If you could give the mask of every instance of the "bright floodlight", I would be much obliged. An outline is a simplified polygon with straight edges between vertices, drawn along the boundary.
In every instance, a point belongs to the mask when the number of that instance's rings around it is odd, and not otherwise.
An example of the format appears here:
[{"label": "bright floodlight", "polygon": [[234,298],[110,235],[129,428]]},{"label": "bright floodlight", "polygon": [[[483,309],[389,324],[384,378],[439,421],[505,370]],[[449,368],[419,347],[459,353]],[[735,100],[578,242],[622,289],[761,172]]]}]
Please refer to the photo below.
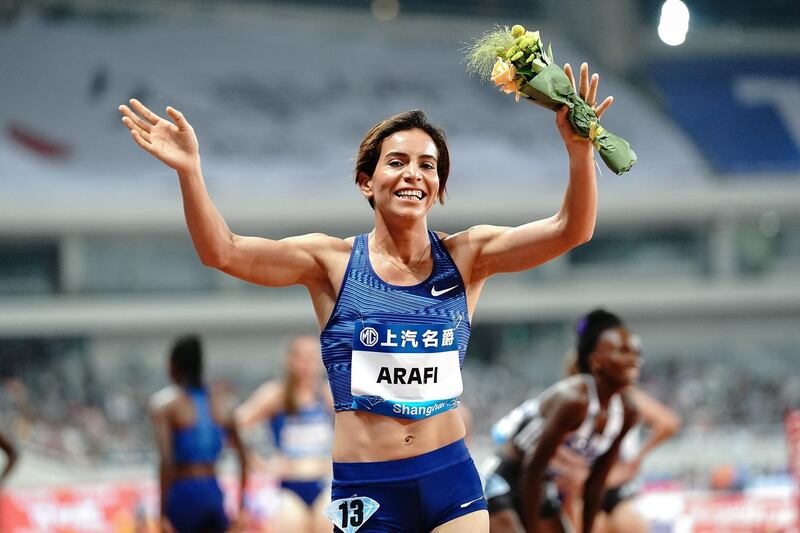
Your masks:
[{"label": "bright floodlight", "polygon": [[658,35],[665,44],[672,46],[676,46],[682,44],[685,40],[688,29],[690,15],[687,7],[682,0],[666,0],[662,6],[660,22],[658,28]]}]

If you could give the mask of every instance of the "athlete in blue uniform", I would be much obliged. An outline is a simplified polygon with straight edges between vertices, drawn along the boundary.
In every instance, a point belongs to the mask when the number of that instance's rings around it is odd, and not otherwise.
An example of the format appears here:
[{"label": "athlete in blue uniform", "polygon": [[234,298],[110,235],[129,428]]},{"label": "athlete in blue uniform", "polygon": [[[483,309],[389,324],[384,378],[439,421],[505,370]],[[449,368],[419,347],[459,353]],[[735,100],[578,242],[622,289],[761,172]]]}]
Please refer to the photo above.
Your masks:
[{"label": "athlete in blue uniform", "polygon": [[640,343],[617,316],[602,310],[595,310],[587,315],[579,325],[577,348],[579,373],[562,380],[516,408],[495,425],[492,435],[502,445],[487,467],[485,492],[488,499],[492,533],[550,532],[572,531],[572,522],[567,511],[561,505],[563,499],[574,500],[577,495],[571,492],[577,486],[583,488],[583,504],[582,529],[587,533],[591,531],[608,471],[617,459],[620,443],[637,418],[637,412],[631,400],[622,391],[638,379],[640,364]]},{"label": "athlete in blue uniform", "polygon": [[331,525],[323,511],[330,499],[331,453],[333,437],[333,408],[330,390],[321,378],[319,341],[315,337],[301,336],[291,342],[286,358],[284,379],[267,382],[257,389],[248,400],[237,409],[236,415],[241,429],[266,421],[273,436],[277,453],[272,464],[281,481],[282,497],[275,523],[278,531],[302,533],[330,533]]},{"label": "athlete in blue uniform", "polygon": [[[185,217],[196,250],[202,263],[251,282],[272,287],[299,285],[307,287],[321,331],[322,352],[336,408],[333,454],[333,498],[327,514],[342,532],[385,532],[486,533],[489,522],[477,473],[463,441],[464,423],[455,410],[462,387],[460,370],[469,337],[470,321],[485,281],[494,274],[530,269],[560,255],[591,238],[596,218],[596,183],[592,144],[575,136],[562,109],[555,119],[569,158],[569,180],[562,205],[554,216],[514,227],[481,225],[450,235],[428,230],[427,214],[437,201],[444,202],[451,161],[444,133],[428,122],[421,110],[402,113],[378,123],[364,136],[356,157],[355,182],[374,210],[374,229],[368,233],[344,239],[317,233],[278,240],[233,235],[208,195],[201,170],[198,143],[192,127],[178,110],[166,108],[171,121],[161,118],[135,99],[130,106],[120,106],[124,123],[140,147],[177,171],[183,195]],[[599,76],[590,77],[585,63],[581,68],[579,92],[590,105],[595,103]],[[487,188],[502,183],[502,176],[485,176]],[[596,110],[600,116],[612,102],[608,97]]]},{"label": "athlete in blue uniform", "polygon": [[215,476],[215,465],[226,438],[236,449],[240,463],[240,493],[242,502],[246,482],[247,468],[245,451],[234,423],[232,411],[228,408],[226,399],[219,394],[210,392],[204,385],[202,379],[202,357],[200,341],[196,336],[180,338],[174,345],[170,354],[169,371],[174,385],[154,394],[151,401],[151,409],[160,459],[161,519],[162,531],[166,533],[214,533],[227,531],[228,521],[223,504],[223,494]]}]

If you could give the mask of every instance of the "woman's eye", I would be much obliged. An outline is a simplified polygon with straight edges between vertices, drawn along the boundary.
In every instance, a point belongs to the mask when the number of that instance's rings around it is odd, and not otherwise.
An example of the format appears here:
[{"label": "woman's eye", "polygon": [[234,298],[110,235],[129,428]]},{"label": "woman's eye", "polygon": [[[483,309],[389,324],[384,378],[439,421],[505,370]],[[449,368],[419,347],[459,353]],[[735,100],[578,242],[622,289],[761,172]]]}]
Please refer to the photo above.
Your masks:
[{"label": "woman's eye", "polygon": [[402,162],[397,160],[393,160],[389,162],[390,167],[391,166],[395,166],[393,167],[401,166],[402,164]]},{"label": "woman's eye", "polygon": [[433,164],[429,163],[426,163],[422,165],[424,169],[432,170],[435,168]]}]

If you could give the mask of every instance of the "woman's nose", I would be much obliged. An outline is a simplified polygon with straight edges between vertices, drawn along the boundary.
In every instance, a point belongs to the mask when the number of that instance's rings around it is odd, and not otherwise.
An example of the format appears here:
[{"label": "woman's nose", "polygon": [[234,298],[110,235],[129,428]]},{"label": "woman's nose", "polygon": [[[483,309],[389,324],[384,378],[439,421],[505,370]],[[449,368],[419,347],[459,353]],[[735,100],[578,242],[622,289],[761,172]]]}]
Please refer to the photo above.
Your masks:
[{"label": "woman's nose", "polygon": [[422,179],[422,174],[421,169],[412,165],[407,166],[403,176],[404,179],[409,180],[418,180]]}]

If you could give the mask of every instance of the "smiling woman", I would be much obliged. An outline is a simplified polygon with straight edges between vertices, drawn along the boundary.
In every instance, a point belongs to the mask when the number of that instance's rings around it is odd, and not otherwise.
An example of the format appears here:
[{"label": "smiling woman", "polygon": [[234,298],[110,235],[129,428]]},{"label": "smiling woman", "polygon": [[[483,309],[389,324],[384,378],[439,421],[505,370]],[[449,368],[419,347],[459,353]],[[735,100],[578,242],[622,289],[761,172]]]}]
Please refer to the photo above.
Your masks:
[{"label": "smiling woman", "polygon": [[[481,225],[450,235],[429,230],[426,216],[437,201],[443,203],[451,160],[443,131],[429,123],[420,110],[393,116],[372,128],[361,143],[354,174],[357,185],[374,210],[374,227],[370,233],[342,239],[318,233],[276,240],[233,234],[207,194],[201,168],[198,144],[192,127],[180,112],[169,106],[166,111],[172,121],[161,118],[135,99],[119,108],[136,144],[178,172],[186,220],[195,249],[204,264],[245,280],[270,287],[306,286],[321,330],[322,357],[328,374],[336,412],[333,458],[333,499],[326,513],[340,531],[376,531],[486,533],[489,521],[478,475],[463,441],[465,428],[455,408],[462,390],[461,369],[469,338],[470,320],[485,280],[493,274],[531,269],[590,239],[596,216],[596,189],[592,144],[574,137],[563,108],[555,120],[569,156],[569,181],[561,208],[551,217],[514,227]],[[589,77],[585,63],[580,74],[580,95],[596,95],[599,76]]]}]

